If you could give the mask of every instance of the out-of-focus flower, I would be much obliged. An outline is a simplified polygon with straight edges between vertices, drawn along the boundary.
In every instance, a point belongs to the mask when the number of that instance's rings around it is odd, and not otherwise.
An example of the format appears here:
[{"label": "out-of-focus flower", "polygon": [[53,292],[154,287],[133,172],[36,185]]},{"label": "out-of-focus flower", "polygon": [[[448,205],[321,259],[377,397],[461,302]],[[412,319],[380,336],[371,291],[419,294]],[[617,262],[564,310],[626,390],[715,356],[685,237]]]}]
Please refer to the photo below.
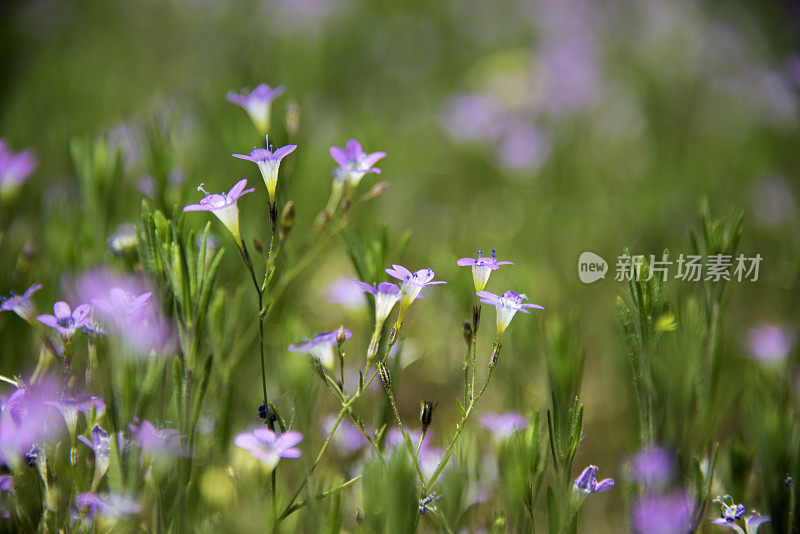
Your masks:
[{"label": "out-of-focus flower", "polygon": [[501,105],[494,97],[477,94],[462,94],[454,97],[445,102],[440,118],[440,124],[452,139],[463,142],[493,140],[499,136],[505,113]]},{"label": "out-of-focus flower", "polygon": [[751,189],[752,211],[757,222],[764,226],[775,226],[790,222],[797,214],[797,206],[795,200],[795,194],[790,183],[784,176],[773,174],[756,182]]},{"label": "out-of-focus flower", "polygon": [[741,504],[736,504],[731,496],[727,495],[713,500],[721,505],[721,517],[710,521],[716,525],[725,526],[730,528],[741,534],[756,534],[761,525],[771,520],[769,516],[762,516],[754,511],[745,517],[746,510],[745,506]]},{"label": "out-of-focus flower", "polygon": [[29,177],[36,167],[36,160],[32,151],[27,150],[14,154],[7,145],[4,139],[0,139],[0,204],[12,201],[17,195],[20,187]]},{"label": "out-of-focus flower", "polygon": [[84,492],[76,496],[74,515],[79,516],[84,513],[89,519],[99,515],[108,519],[119,520],[136,514],[141,510],[141,506],[134,500],[127,496],[119,494],[100,495],[92,492]]},{"label": "out-of-focus flower", "polygon": [[281,458],[295,459],[301,457],[301,451],[295,447],[303,440],[303,435],[295,431],[289,431],[279,435],[273,431],[261,428],[249,433],[241,433],[236,436],[234,442],[236,446],[249,451],[254,458],[261,460],[270,469],[274,469]]},{"label": "out-of-focus flower", "polygon": [[18,296],[13,293],[8,297],[0,298],[0,311],[12,311],[29,323],[33,324],[36,318],[34,312],[32,304],[30,301],[31,296],[37,291],[42,288],[42,284],[34,284],[25,291],[23,295]]},{"label": "out-of-focus flower", "polygon": [[[337,337],[339,330],[338,329],[319,334],[311,339],[309,339],[290,345],[287,349],[292,352],[302,352],[310,354],[319,359],[322,364],[331,369],[335,363],[334,348],[337,344]],[[347,329],[343,329],[344,339],[350,339],[353,333]]]},{"label": "out-of-focus flower", "polygon": [[112,235],[108,238],[106,242],[110,249],[118,256],[122,255],[136,248],[138,243],[135,227],[133,224],[126,223],[119,226]]},{"label": "out-of-focus flower", "polygon": [[775,362],[783,360],[794,348],[796,340],[795,332],[789,328],[778,325],[763,323],[749,330],[748,341],[749,349],[756,359],[765,362]]},{"label": "out-of-focus flower", "polygon": [[342,276],[338,278],[325,289],[326,299],[328,302],[341,305],[350,310],[356,310],[364,307],[365,303],[362,289],[356,281],[349,277]]},{"label": "out-of-focus flower", "polygon": [[665,484],[669,482],[673,475],[674,461],[672,454],[667,450],[658,446],[648,446],[637,453],[631,458],[630,463],[631,471],[630,476],[631,480],[646,484],[648,483]]},{"label": "out-of-focus flower", "polygon": [[44,379],[33,385],[20,387],[6,399],[0,401],[0,460],[15,469],[19,468],[23,458],[39,443],[52,438],[62,427],[58,420],[58,412],[52,409],[53,403],[57,401],[58,384],[54,380]]},{"label": "out-of-focus flower", "polygon": [[598,482],[596,478],[596,474],[598,470],[597,466],[591,465],[584,469],[584,470],[575,481],[574,486],[574,492],[580,492],[586,495],[607,491],[615,485],[614,480],[610,478],[604,479]]},{"label": "out-of-focus flower", "polygon": [[356,140],[352,138],[348,140],[345,148],[338,147],[334,146],[330,148],[330,154],[334,160],[346,174],[351,192],[355,189],[363,177],[367,173],[373,173],[380,174],[381,170],[377,168],[373,167],[377,162],[386,156],[386,152],[378,152],[367,154],[363,151],[361,144]]},{"label": "out-of-focus flower", "polygon": [[457,261],[458,266],[471,266],[472,272],[476,292],[483,291],[493,270],[497,270],[502,265],[514,265],[514,263],[509,261],[498,261],[496,258],[496,252],[493,248],[491,257],[482,257],[482,251],[478,249],[478,254],[477,258],[462,258]]},{"label": "out-of-focus flower", "polygon": [[80,435],[76,438],[93,451],[95,464],[92,486],[93,489],[98,486],[110,463],[109,453],[110,449],[110,442],[107,432],[98,425],[96,423],[90,433],[91,440],[82,435]]},{"label": "out-of-focus flower", "polygon": [[112,287],[109,291],[107,297],[92,300],[93,305],[110,315],[117,322],[126,324],[143,310],[152,296],[152,292],[147,292],[137,296],[119,287]]},{"label": "out-of-focus flower", "polygon": [[507,169],[516,170],[538,170],[548,161],[551,151],[551,144],[549,138],[544,132],[525,121],[517,119],[509,122],[500,139],[497,148],[498,161]]},{"label": "out-of-focus flower", "polygon": [[632,522],[634,531],[638,534],[684,534],[690,530],[693,513],[693,506],[691,500],[681,492],[677,492],[668,495],[648,494],[634,502],[632,513]]},{"label": "out-of-focus flower", "polygon": [[242,179],[234,185],[228,193],[216,194],[209,194],[202,189],[202,183],[197,189],[207,195],[197,204],[192,204],[185,206],[183,211],[210,211],[221,221],[232,234],[240,248],[244,247],[239,230],[239,222],[237,202],[239,198],[245,194],[253,192],[254,188],[246,189],[247,179]]},{"label": "out-of-focus flower", "polygon": [[62,393],[58,395],[56,400],[47,402],[48,405],[57,409],[61,414],[69,431],[71,436],[75,436],[78,413],[88,413],[94,408],[97,418],[101,417],[105,410],[105,404],[101,397],[92,395],[86,396],[68,396]]},{"label": "out-of-focus flower", "polygon": [[441,281],[434,281],[435,274],[433,270],[429,268],[419,270],[413,273],[401,265],[393,264],[392,269],[387,268],[385,272],[391,276],[401,281],[401,289],[400,314],[397,321],[402,321],[405,312],[413,301],[421,297],[420,292],[423,288],[429,285],[444,284],[447,282]]},{"label": "out-of-focus flower", "polygon": [[495,437],[500,440],[510,437],[514,432],[528,428],[530,422],[529,419],[518,412],[513,411],[500,414],[492,412],[488,412],[481,417],[481,426],[490,430]]},{"label": "out-of-focus flower", "polygon": [[266,138],[266,148],[253,148],[249,155],[237,154],[232,154],[233,157],[250,161],[256,163],[261,173],[267,189],[270,205],[275,204],[275,197],[280,163],[282,159],[294,151],[298,145],[287,145],[279,148],[269,145],[268,135]]},{"label": "out-of-focus flower", "polygon": [[476,293],[480,298],[480,302],[495,306],[497,315],[496,323],[498,337],[502,336],[504,332],[517,312],[529,313],[527,308],[531,308],[543,310],[545,308],[537,304],[532,304],[522,303],[528,297],[524,294],[519,294],[510,290],[499,296],[487,291],[480,291]]},{"label": "out-of-focus flower", "polygon": [[142,451],[157,455],[163,454],[170,455],[178,454],[180,447],[180,441],[182,437],[177,430],[167,428],[163,429],[156,428],[153,424],[146,420],[142,420],[138,425],[130,424],[129,428],[133,434],[133,439]]},{"label": "out-of-focus flower", "polygon": [[55,303],[53,315],[46,314],[37,316],[38,321],[56,330],[66,342],[71,340],[76,330],[80,329],[88,323],[91,310],[91,306],[87,304],[83,304],[79,306],[73,311],[66,302],[60,301]]},{"label": "out-of-focus flower", "polygon": [[383,324],[396,303],[401,299],[401,289],[396,285],[391,283],[385,282],[378,284],[377,289],[375,286],[356,280],[355,282],[361,290],[371,293],[374,297],[375,303],[375,314],[376,330]]},{"label": "out-of-focus flower", "polygon": [[231,92],[227,93],[227,100],[244,108],[259,131],[264,135],[268,134],[271,114],[271,102],[285,91],[283,85],[273,88],[266,84],[262,83],[249,93],[245,92],[238,94]]}]

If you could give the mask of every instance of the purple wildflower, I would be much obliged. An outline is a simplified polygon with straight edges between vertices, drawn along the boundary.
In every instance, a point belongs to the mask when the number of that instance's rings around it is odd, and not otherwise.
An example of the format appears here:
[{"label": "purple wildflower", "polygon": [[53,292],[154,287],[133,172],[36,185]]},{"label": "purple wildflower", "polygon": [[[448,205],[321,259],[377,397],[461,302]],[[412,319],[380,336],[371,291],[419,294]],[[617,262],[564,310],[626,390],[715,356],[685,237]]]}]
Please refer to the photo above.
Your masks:
[{"label": "purple wildflower", "polygon": [[75,501],[75,515],[79,516],[85,512],[89,518],[99,515],[111,519],[119,520],[136,514],[141,510],[141,506],[134,500],[124,495],[114,494],[110,494],[103,496],[90,492],[84,492],[76,496]]},{"label": "purple wildflower", "polygon": [[268,132],[271,114],[271,102],[285,91],[283,85],[273,88],[266,84],[262,83],[249,93],[245,92],[238,94],[231,92],[227,93],[227,100],[244,108],[259,131],[265,136]]},{"label": "purple wildflower", "polygon": [[57,409],[61,414],[71,435],[74,437],[77,425],[77,418],[79,413],[89,414],[94,408],[96,414],[95,418],[98,419],[105,411],[105,404],[101,397],[91,395],[89,396],[67,396],[62,393],[58,395],[56,400],[47,402],[48,405]]},{"label": "purple wildflower", "polygon": [[714,525],[726,526],[742,534],[756,534],[761,525],[771,520],[769,516],[762,516],[754,511],[749,515],[745,516],[746,510],[744,505],[735,503],[730,495],[726,495],[723,497],[719,497],[713,501],[721,505],[721,517],[711,521]]},{"label": "purple wildflower", "polygon": [[294,151],[298,145],[288,145],[278,148],[270,145],[268,136],[266,136],[266,148],[253,148],[249,155],[237,154],[232,154],[233,157],[250,161],[256,163],[261,173],[268,192],[270,204],[274,204],[278,177],[279,167],[282,159]]},{"label": "purple wildflower", "polygon": [[474,141],[484,141],[488,139],[494,139],[500,135],[500,125],[504,116],[504,111],[500,102],[492,96],[477,94],[461,94],[452,97],[445,102],[439,120],[441,126],[453,140],[465,142]]},{"label": "purple wildflower", "polygon": [[530,313],[526,308],[531,308],[543,310],[545,308],[537,304],[532,304],[522,303],[528,297],[524,294],[519,294],[510,290],[505,292],[502,296],[499,296],[487,291],[480,291],[476,293],[479,296],[482,303],[488,304],[496,307],[497,317],[496,323],[498,337],[502,336],[504,332],[517,312]]},{"label": "purple wildflower", "polygon": [[27,150],[14,154],[9,148],[4,140],[0,138],[0,201],[13,200],[22,184],[27,180],[36,167],[36,160],[32,151]]},{"label": "purple wildflower", "polygon": [[633,529],[638,534],[684,534],[690,530],[693,513],[693,506],[689,497],[681,492],[677,492],[664,496],[653,494],[646,495],[635,502],[633,506],[632,517]]},{"label": "purple wildflower", "polygon": [[649,446],[640,451],[632,457],[630,463],[631,470],[630,479],[642,483],[667,484],[673,475],[674,461],[672,454],[667,450],[658,446]]},{"label": "purple wildflower", "polygon": [[381,170],[377,168],[373,167],[377,162],[386,156],[386,152],[378,152],[367,154],[363,151],[361,144],[356,140],[352,138],[348,140],[345,148],[338,147],[334,146],[330,148],[330,153],[335,162],[339,164],[340,168],[346,173],[351,192],[355,189],[363,177],[367,173],[373,173],[380,174]]},{"label": "purple wildflower", "polygon": [[152,296],[152,292],[147,292],[137,296],[119,287],[112,287],[109,291],[107,297],[95,299],[91,302],[94,306],[108,314],[118,322],[127,323],[145,307]]},{"label": "purple wildflower", "polygon": [[158,429],[153,424],[146,420],[142,420],[138,425],[129,424],[129,428],[133,434],[133,440],[143,452],[147,452],[153,454],[176,454],[179,450],[181,437],[177,430],[165,428],[166,429]]},{"label": "purple wildflower", "polygon": [[295,459],[301,457],[301,451],[295,447],[303,440],[303,435],[295,431],[289,431],[279,435],[268,429],[259,428],[250,433],[242,433],[235,436],[234,444],[238,447],[249,451],[252,456],[262,461],[271,469],[275,467],[281,458]]},{"label": "purple wildflower", "polygon": [[[348,420],[343,419],[339,424],[333,439],[336,446],[342,453],[347,454],[355,453],[368,443],[367,439],[356,425]],[[330,415],[325,417],[321,424],[321,429],[326,435],[330,434],[335,423],[336,417]]]},{"label": "purple wildflower", "polygon": [[77,307],[72,311],[66,302],[60,301],[55,303],[54,308],[54,315],[47,314],[38,316],[37,320],[43,324],[52,328],[56,329],[63,339],[67,342],[71,340],[76,330],[81,328],[89,322],[90,318],[91,307],[87,304],[83,304]]},{"label": "purple wildflower", "polygon": [[586,495],[597,493],[604,492],[614,487],[615,483],[613,479],[608,478],[598,482],[596,478],[598,467],[591,465],[584,469],[584,470],[575,481],[574,486],[574,492],[580,492]]},{"label": "purple wildflower", "polygon": [[109,452],[110,450],[110,442],[108,434],[99,425],[95,424],[90,433],[91,441],[82,435],[76,438],[93,451],[95,460],[95,466],[92,484],[92,488],[97,487],[105,474],[110,464]]},{"label": "purple wildflower", "polygon": [[490,430],[496,439],[502,440],[510,437],[514,432],[528,428],[529,424],[528,418],[517,412],[513,411],[500,414],[492,412],[488,412],[481,417],[481,426]]},{"label": "purple wildflower", "polygon": [[385,269],[386,273],[402,282],[401,287],[400,315],[397,321],[402,321],[405,312],[412,302],[417,299],[421,290],[428,285],[443,284],[447,282],[441,281],[433,281],[435,274],[433,270],[429,268],[419,270],[413,273],[401,265],[393,264],[392,269]]},{"label": "purple wildflower", "polygon": [[375,304],[375,314],[376,328],[380,328],[395,305],[401,299],[401,291],[399,287],[392,283],[384,282],[377,285],[377,287],[356,280],[355,282],[362,290],[370,293],[374,296]]},{"label": "purple wildflower", "polygon": [[788,328],[778,325],[763,323],[754,328],[750,329],[748,339],[749,348],[756,359],[765,363],[782,361],[793,349],[795,345],[796,337],[795,332]]},{"label": "purple wildflower", "polygon": [[491,272],[498,269],[502,265],[514,265],[514,263],[509,261],[498,261],[496,258],[496,252],[493,248],[491,257],[482,257],[482,251],[478,249],[478,254],[477,258],[462,258],[457,261],[458,266],[468,266],[472,267],[473,278],[476,292],[483,291],[489,279]]},{"label": "purple wildflower", "polygon": [[33,294],[42,288],[41,284],[34,284],[26,290],[23,295],[18,296],[13,293],[8,297],[0,298],[0,311],[12,311],[20,317],[30,323],[34,323],[35,319],[34,311],[30,299]]},{"label": "purple wildflower", "polygon": [[[333,348],[337,343],[338,329],[319,334],[310,340],[309,339],[290,345],[287,349],[292,352],[302,352],[311,354],[317,358],[329,369],[333,367],[335,360]],[[352,333],[349,329],[344,329],[344,333],[345,339],[351,339]]]},{"label": "purple wildflower", "polygon": [[234,185],[228,193],[214,194],[210,194],[203,190],[201,183],[197,189],[207,195],[197,204],[192,204],[185,206],[183,211],[210,211],[221,221],[232,234],[240,247],[244,246],[239,231],[239,220],[237,202],[239,198],[245,194],[253,192],[254,188],[246,189],[247,179],[242,179]]},{"label": "purple wildflower", "polygon": [[6,399],[0,399],[0,460],[16,468],[24,456],[29,453],[36,444],[52,437],[61,427],[58,421],[58,414],[51,407],[57,399],[58,384],[54,381],[46,379],[34,385],[20,387]]}]

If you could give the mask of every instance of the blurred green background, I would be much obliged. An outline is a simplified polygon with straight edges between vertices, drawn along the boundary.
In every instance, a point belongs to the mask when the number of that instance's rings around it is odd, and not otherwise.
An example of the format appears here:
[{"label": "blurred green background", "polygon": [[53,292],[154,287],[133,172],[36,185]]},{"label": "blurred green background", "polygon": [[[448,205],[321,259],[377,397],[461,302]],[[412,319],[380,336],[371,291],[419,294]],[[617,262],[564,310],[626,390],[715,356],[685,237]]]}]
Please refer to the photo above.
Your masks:
[{"label": "blurred green background", "polygon": [[[471,276],[455,259],[496,248],[499,258],[517,263],[494,274],[487,290],[524,292],[555,318],[579,317],[580,344],[587,354],[581,398],[586,405],[584,442],[576,463],[600,465],[602,475],[616,475],[637,444],[631,386],[613,299],[625,289],[613,280],[616,258],[627,248],[638,254],[690,253],[688,232],[697,228],[699,203],[706,198],[717,216],[735,208],[747,212],[741,253],[764,257],[758,282],[732,283],[722,343],[736,358],[747,355],[746,330],[760,322],[797,324],[798,240],[797,186],[800,175],[798,6],[789,2],[744,2],[525,0],[358,1],[354,0],[176,1],[87,1],[30,0],[0,4],[0,134],[15,150],[31,147],[40,165],[23,190],[0,262],[0,295],[41,281],[40,304],[58,299],[64,277],[116,259],[80,230],[93,225],[102,243],[120,223],[137,221],[143,195],[137,188],[150,167],[132,132],[156,123],[169,124],[169,167],[174,169],[168,207],[198,201],[197,183],[219,192],[245,176],[257,191],[240,202],[244,236],[264,234],[263,188],[255,166],[228,156],[263,144],[243,111],[225,100],[225,93],[263,83],[286,85],[286,93],[273,104],[271,142],[286,144],[285,106],[299,108],[298,149],[283,165],[278,198],[295,201],[300,235],[328,199],[333,164],[327,148],[357,137],[368,152],[386,150],[381,176],[392,188],[359,216],[355,236],[374,236],[376,219],[386,223],[391,244],[407,229],[413,234],[404,257],[387,257],[414,269],[431,266],[448,285],[429,290],[406,322],[407,351],[418,358],[405,370],[397,394],[403,414],[413,421],[420,397],[440,401],[435,439],[444,439],[456,414],[462,355],[461,326],[472,304]],[[326,301],[326,287],[340,276],[356,276],[340,239],[291,287],[269,336],[271,362],[300,381],[308,363],[285,352],[285,345],[343,322],[357,334],[352,347],[365,345],[371,331],[367,311],[351,312]],[[515,318],[505,342],[498,378],[482,409],[532,411],[548,404],[541,349],[543,314]],[[126,157],[123,183],[105,221],[87,220],[80,210],[80,194],[69,155],[70,140],[105,134],[117,139]],[[3,373],[32,366],[33,339],[9,313],[0,315]],[[606,533],[627,522],[619,491],[588,503],[581,524]],[[577,258],[584,251],[593,251],[610,262],[607,279],[586,286],[577,277]],[[257,386],[255,358],[241,365],[243,425]],[[248,280],[231,250],[219,283],[232,289]],[[669,291],[677,303],[699,295],[699,285],[677,281]],[[288,382],[271,384],[284,396],[293,396]],[[18,259],[26,243],[35,250],[27,261]],[[207,217],[188,217],[189,226],[202,227]],[[311,396],[293,399],[298,411]],[[211,226],[229,249],[220,225]]]}]

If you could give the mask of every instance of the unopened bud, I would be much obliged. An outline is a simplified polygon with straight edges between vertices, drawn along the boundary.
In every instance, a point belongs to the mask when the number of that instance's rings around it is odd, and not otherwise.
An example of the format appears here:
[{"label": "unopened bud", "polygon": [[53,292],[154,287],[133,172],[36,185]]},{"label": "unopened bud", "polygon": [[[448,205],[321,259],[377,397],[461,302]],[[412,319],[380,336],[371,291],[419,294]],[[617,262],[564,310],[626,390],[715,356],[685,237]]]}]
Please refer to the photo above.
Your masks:
[{"label": "unopened bud", "polygon": [[372,199],[377,197],[381,195],[386,191],[387,191],[389,187],[389,183],[385,181],[382,181],[377,183],[372,186],[368,193],[368,198]]},{"label": "unopened bud", "polygon": [[70,450],[70,464],[75,467],[78,463],[78,452],[77,448],[73,447]]},{"label": "unopened bud", "polygon": [[464,323],[464,331],[463,333],[465,341],[468,347],[470,347],[472,343],[473,337],[473,333],[472,328],[470,322],[466,321]]},{"label": "unopened bud", "polygon": [[337,333],[336,339],[337,345],[341,346],[344,342],[346,339],[345,330],[344,326],[340,326]]},{"label": "unopened bud", "polygon": [[398,327],[395,323],[390,331],[390,333],[388,339],[388,343],[390,346],[395,342],[398,331]]},{"label": "unopened bud", "polygon": [[420,415],[421,429],[423,434],[427,432],[427,430],[430,425],[432,421],[433,413],[438,405],[438,403],[434,403],[430,401],[422,401],[420,407]]},{"label": "unopened bud", "polygon": [[254,248],[259,254],[263,254],[265,249],[264,248],[264,244],[261,240],[254,238],[253,241]]},{"label": "unopened bud", "polygon": [[473,333],[477,333],[480,323],[481,309],[482,308],[478,305],[473,306],[472,327]]},{"label": "unopened bud", "polygon": [[282,212],[281,217],[280,236],[283,240],[290,232],[294,224],[295,216],[295,209],[293,201],[289,200],[286,204]]},{"label": "unopened bud", "polygon": [[312,366],[314,370],[323,381],[326,382],[325,371],[323,366],[318,357],[312,355],[308,355],[311,360]]},{"label": "unopened bud", "polygon": [[388,370],[382,362],[378,362],[378,371],[379,375],[384,387],[387,391],[391,390],[391,377]]}]

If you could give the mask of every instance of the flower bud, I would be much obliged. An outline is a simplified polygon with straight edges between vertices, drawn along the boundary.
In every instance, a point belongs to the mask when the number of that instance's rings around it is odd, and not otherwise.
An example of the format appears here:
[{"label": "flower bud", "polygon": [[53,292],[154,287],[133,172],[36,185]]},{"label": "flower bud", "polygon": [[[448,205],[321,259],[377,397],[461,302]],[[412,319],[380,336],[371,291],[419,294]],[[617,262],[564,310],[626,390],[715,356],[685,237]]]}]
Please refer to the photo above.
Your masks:
[{"label": "flower bud", "polygon": [[384,193],[389,188],[389,184],[385,181],[381,181],[372,186],[368,193],[368,198],[372,199],[376,198]]},{"label": "flower bud", "polygon": [[337,345],[341,347],[341,346],[344,342],[346,339],[345,329],[343,325],[338,329],[338,330],[336,338]]},{"label": "flower bud", "polygon": [[473,333],[472,328],[470,322],[466,321],[464,323],[464,329],[463,333],[465,341],[468,347],[470,347],[472,343],[473,337]]},{"label": "flower bud", "polygon": [[388,370],[382,362],[378,362],[378,371],[379,375],[384,387],[387,391],[391,390],[391,377]]},{"label": "flower bud", "polygon": [[422,401],[420,405],[420,415],[421,429],[423,434],[425,434],[432,421],[433,413],[438,405],[438,403],[434,403],[430,401]]},{"label": "flower bud", "polygon": [[477,333],[480,323],[481,309],[482,308],[478,305],[473,306],[472,327],[473,333]]},{"label": "flower bud", "polygon": [[285,108],[285,122],[287,135],[293,139],[297,137],[300,125],[300,110],[298,104],[292,100]]}]

